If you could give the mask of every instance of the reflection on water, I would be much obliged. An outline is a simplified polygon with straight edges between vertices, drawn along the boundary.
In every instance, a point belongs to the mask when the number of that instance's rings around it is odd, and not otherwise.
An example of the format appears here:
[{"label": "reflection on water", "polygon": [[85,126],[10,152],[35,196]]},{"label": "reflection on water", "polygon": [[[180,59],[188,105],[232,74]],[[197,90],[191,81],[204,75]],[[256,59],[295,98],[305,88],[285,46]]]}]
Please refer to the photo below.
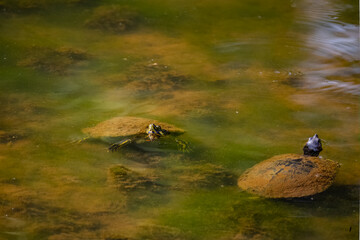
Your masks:
[{"label": "reflection on water", "polygon": [[[358,239],[359,213],[359,164],[358,113],[359,77],[357,34],[357,17],[350,10],[358,7],[346,0],[307,2],[277,0],[270,2],[205,0],[194,3],[183,1],[122,1],[46,0],[38,1],[24,0],[0,1],[0,239],[146,239],[167,240],[218,239],[222,240],[265,239]],[[341,167],[333,186],[323,193],[304,199],[273,200],[261,198],[240,191],[235,182],[239,175],[254,164],[277,154],[300,153],[303,145],[316,132],[325,142],[322,156],[339,162]],[[117,116],[132,116],[149,118],[173,124],[186,130],[180,139],[189,142],[192,151],[188,153],[177,151],[173,141],[145,142],[118,152],[107,152],[108,143],[98,140],[78,141],[85,137],[81,130]]]},{"label": "reflection on water", "polygon": [[335,5],[325,1],[319,1],[313,2],[307,1],[303,3],[302,12],[298,16],[298,21],[310,29],[310,33],[306,38],[306,45],[311,53],[303,64],[307,88],[319,89],[336,93],[342,92],[356,95],[360,95],[360,83],[358,79],[360,72],[359,58],[360,54],[359,37],[359,26],[354,24],[343,22],[338,18],[341,12],[346,10],[349,6],[345,4],[343,5]]}]

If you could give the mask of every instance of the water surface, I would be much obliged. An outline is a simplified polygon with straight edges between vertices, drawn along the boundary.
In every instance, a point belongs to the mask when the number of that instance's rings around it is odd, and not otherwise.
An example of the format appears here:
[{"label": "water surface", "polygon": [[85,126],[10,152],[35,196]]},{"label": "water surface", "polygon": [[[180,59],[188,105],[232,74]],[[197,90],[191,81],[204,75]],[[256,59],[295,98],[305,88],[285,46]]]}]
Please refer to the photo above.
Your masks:
[{"label": "water surface", "polygon": [[[17,0],[0,3],[0,221],[0,239],[219,239],[223,240],[256,239],[358,239],[359,235],[359,108],[360,81],[358,25],[358,2],[349,0],[311,1],[220,1],[208,0],[193,2],[180,0],[170,1],[119,1],[114,0],[94,1],[77,0],[35,1]],[[324,141],[322,156],[339,162],[341,167],[333,186],[325,192],[310,198],[286,200],[272,200],[260,198],[241,191],[236,185],[236,178],[248,168],[269,157],[284,153],[300,153],[305,141],[316,132]],[[172,144],[160,143],[113,153],[107,151],[108,143],[99,141],[77,141],[85,137],[81,130],[116,116],[146,117],[168,122],[186,130],[181,139],[190,143],[192,151],[188,153],[177,152]],[[130,193],[114,187],[110,169],[119,164],[156,181],[162,188],[136,189]]]}]

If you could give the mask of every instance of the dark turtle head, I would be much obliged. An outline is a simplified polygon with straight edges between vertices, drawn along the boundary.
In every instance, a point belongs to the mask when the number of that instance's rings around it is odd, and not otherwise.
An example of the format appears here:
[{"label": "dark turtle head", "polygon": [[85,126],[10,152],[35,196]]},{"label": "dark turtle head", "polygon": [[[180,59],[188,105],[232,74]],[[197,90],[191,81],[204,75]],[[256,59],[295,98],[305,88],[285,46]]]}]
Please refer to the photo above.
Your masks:
[{"label": "dark turtle head", "polygon": [[322,150],[322,146],[321,139],[317,137],[319,136],[316,133],[314,136],[309,138],[306,144],[303,149],[304,155],[311,156],[315,156],[317,157]]}]

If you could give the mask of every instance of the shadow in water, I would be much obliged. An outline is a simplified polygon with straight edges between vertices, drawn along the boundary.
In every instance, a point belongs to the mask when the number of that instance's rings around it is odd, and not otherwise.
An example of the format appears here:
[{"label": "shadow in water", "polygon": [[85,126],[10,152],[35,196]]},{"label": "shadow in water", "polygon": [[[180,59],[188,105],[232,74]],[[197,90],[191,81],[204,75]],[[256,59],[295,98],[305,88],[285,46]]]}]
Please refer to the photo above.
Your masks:
[{"label": "shadow in water", "polygon": [[296,207],[301,209],[304,214],[311,216],[318,217],[341,216],[349,216],[359,211],[359,195],[360,185],[346,185],[344,186],[338,185],[330,187],[327,191],[310,197],[287,200],[280,200],[288,203]]},{"label": "shadow in water", "polygon": [[[320,229],[329,228],[328,221],[332,218],[338,218],[346,219],[358,213],[359,209],[358,203],[359,197],[359,185],[349,185],[347,186],[333,186],[323,193],[315,195],[311,197],[291,199],[268,199],[250,196],[243,198],[232,206],[232,212],[228,218],[234,229],[238,229],[238,232],[233,239],[318,239],[320,233],[312,227],[315,219],[321,219],[320,223],[325,225],[317,227]],[[356,226],[352,226],[351,223],[343,222],[347,232],[357,231]]]}]

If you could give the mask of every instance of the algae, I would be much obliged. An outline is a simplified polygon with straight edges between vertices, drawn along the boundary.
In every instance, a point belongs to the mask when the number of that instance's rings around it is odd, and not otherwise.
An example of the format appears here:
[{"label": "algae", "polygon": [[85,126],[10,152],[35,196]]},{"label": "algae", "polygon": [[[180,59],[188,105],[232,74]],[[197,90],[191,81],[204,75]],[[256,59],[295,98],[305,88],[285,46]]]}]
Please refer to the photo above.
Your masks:
[{"label": "algae", "polygon": [[129,192],[139,190],[150,190],[155,191],[159,189],[160,185],[156,183],[157,177],[152,176],[148,176],[135,171],[131,170],[128,168],[121,165],[115,165],[117,166],[110,167],[109,170],[111,181],[114,187],[121,191]]},{"label": "algae", "polygon": [[191,82],[191,78],[187,76],[180,74],[176,71],[172,70],[170,66],[154,63],[153,64],[143,65],[138,64],[131,67],[127,76],[126,84],[124,85],[125,89],[139,93],[147,93],[166,92],[183,89]]},{"label": "algae", "polygon": [[[234,204],[231,212],[228,217],[229,221],[235,228],[239,229],[238,233],[234,236],[243,237],[253,237],[255,239],[261,236],[264,239],[277,239],[281,240],[292,239],[303,239],[311,236],[315,234],[313,229],[309,228],[311,221],[305,217],[295,217],[302,213],[299,209],[286,202],[262,199],[263,198],[244,198]],[[296,228],[296,232],[292,231]]]},{"label": "algae", "polygon": [[66,47],[62,47],[55,49],[46,48],[40,47],[32,47],[28,52],[24,58],[18,62],[18,66],[28,67],[37,70],[52,74],[61,75],[67,74],[69,70],[72,66],[88,59],[89,55],[84,51],[79,49],[75,49]]},{"label": "algae", "polygon": [[153,224],[149,224],[147,225],[139,226],[139,230],[137,234],[136,235],[136,239],[141,240],[160,240],[158,239],[165,240],[184,240],[189,239],[180,229],[173,227],[166,226]]},{"label": "algae", "polygon": [[90,28],[97,29],[117,34],[120,34],[131,30],[136,28],[139,23],[139,17],[138,13],[129,7],[125,6],[112,5],[110,6],[101,6],[95,9],[91,18],[86,21],[85,25]]},{"label": "algae", "polygon": [[0,130],[0,144],[4,144],[13,143],[23,139],[25,137],[15,132],[7,132]]},{"label": "algae", "polygon": [[170,171],[177,177],[178,183],[175,184],[175,188],[187,190],[196,190],[200,188],[207,188],[211,189],[216,188],[227,186],[232,186],[236,184],[236,176],[232,173],[221,166],[209,163],[198,165],[192,165],[188,166],[178,167]]}]

